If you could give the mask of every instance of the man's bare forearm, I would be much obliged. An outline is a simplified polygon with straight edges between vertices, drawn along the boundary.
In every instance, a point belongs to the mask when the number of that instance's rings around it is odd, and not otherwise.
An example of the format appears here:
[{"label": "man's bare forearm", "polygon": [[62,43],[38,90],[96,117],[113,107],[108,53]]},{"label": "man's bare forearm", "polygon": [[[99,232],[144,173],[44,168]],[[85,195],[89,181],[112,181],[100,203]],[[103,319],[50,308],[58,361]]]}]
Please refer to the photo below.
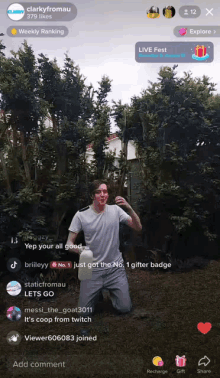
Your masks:
[{"label": "man's bare forearm", "polygon": [[136,231],[140,231],[142,230],[142,226],[140,220],[140,219],[136,213],[132,208],[131,206],[128,210],[128,212],[132,219],[133,223],[134,226]]},{"label": "man's bare forearm", "polygon": [[67,245],[66,243],[65,249],[69,251],[69,252],[73,252],[79,254],[80,254],[80,253],[82,249],[81,247],[74,247],[74,244],[70,242],[68,243],[67,241]]},{"label": "man's bare forearm", "polygon": [[142,230],[142,226],[140,220],[138,216],[132,208],[130,204],[122,197],[119,196],[115,198],[115,203],[120,206],[124,206],[127,210],[131,218],[131,221],[129,218],[128,222],[128,225],[135,230],[139,232]]},{"label": "man's bare forearm", "polygon": [[75,253],[80,254],[80,253],[82,250],[82,244],[81,244],[78,246],[74,244],[76,237],[75,235],[74,237],[70,234],[69,234],[66,245],[65,244],[65,249]]}]

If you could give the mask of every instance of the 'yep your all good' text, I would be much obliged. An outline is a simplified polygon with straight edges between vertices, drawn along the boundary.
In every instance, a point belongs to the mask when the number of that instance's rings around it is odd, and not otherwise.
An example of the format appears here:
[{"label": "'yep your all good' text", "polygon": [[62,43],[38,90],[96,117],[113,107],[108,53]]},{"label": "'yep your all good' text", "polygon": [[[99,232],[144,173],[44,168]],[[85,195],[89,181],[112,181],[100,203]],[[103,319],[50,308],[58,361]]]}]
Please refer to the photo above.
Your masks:
[{"label": "'yep your all good' text", "polygon": [[[63,243],[53,244],[40,244],[24,243],[26,249],[38,250],[53,249],[63,249]],[[66,250],[77,248],[82,248],[82,244],[76,245],[67,245],[66,243],[65,247],[65,251]]]}]

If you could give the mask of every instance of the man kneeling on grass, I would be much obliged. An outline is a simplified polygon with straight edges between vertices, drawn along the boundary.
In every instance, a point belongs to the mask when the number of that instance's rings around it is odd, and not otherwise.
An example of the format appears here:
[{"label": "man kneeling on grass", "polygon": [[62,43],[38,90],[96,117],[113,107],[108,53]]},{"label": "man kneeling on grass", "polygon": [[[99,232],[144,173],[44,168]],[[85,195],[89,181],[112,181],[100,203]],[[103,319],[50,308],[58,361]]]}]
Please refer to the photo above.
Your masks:
[{"label": "man kneeling on grass", "polygon": [[[90,195],[93,201],[91,205],[78,211],[73,218],[69,230],[67,245],[73,246],[78,233],[83,230],[86,244],[93,253],[93,261],[95,267],[92,268],[92,278],[80,282],[80,288],[79,307],[88,309],[92,312],[83,312],[81,316],[87,317],[93,313],[96,302],[98,302],[100,294],[103,289],[109,290],[112,303],[114,308],[120,313],[126,313],[130,311],[132,306],[129,291],[128,281],[123,263],[122,253],[119,250],[119,224],[121,221],[137,231],[141,231],[142,227],[138,216],[125,199],[119,196],[115,198],[116,205],[107,205],[107,201],[109,196],[107,184],[102,180],[95,180],[91,185]],[[70,248],[69,250],[80,254],[80,249]],[[129,215],[123,210],[118,206],[122,206],[128,211]]]}]

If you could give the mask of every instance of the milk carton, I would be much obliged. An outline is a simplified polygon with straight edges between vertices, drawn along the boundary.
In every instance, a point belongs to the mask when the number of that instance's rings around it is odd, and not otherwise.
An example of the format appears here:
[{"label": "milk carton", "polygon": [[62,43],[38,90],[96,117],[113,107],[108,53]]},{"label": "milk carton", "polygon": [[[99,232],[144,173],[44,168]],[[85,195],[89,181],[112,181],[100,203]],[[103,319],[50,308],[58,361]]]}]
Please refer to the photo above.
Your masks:
[{"label": "milk carton", "polygon": [[82,252],[81,252],[79,260],[78,279],[81,280],[91,279],[92,277],[92,269],[93,257],[93,253],[87,245]]}]

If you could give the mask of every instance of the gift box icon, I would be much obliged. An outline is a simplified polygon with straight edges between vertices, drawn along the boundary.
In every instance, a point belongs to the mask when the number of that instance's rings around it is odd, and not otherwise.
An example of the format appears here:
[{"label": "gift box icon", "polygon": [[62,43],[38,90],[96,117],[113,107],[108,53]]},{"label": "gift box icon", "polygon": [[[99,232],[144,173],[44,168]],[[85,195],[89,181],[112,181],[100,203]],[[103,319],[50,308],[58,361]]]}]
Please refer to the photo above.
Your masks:
[{"label": "gift box icon", "polygon": [[203,45],[197,45],[194,50],[195,51],[195,55],[198,57],[204,57],[206,54],[206,47]]},{"label": "gift box icon", "polygon": [[207,54],[207,48],[203,45],[197,45],[194,49],[194,54],[192,56],[193,59],[198,60],[207,60],[205,59],[209,58],[209,54]]},{"label": "gift box icon", "polygon": [[186,366],[186,364],[187,358],[186,360],[185,355],[181,357],[177,355],[175,359],[176,365],[176,366],[181,367]]}]

